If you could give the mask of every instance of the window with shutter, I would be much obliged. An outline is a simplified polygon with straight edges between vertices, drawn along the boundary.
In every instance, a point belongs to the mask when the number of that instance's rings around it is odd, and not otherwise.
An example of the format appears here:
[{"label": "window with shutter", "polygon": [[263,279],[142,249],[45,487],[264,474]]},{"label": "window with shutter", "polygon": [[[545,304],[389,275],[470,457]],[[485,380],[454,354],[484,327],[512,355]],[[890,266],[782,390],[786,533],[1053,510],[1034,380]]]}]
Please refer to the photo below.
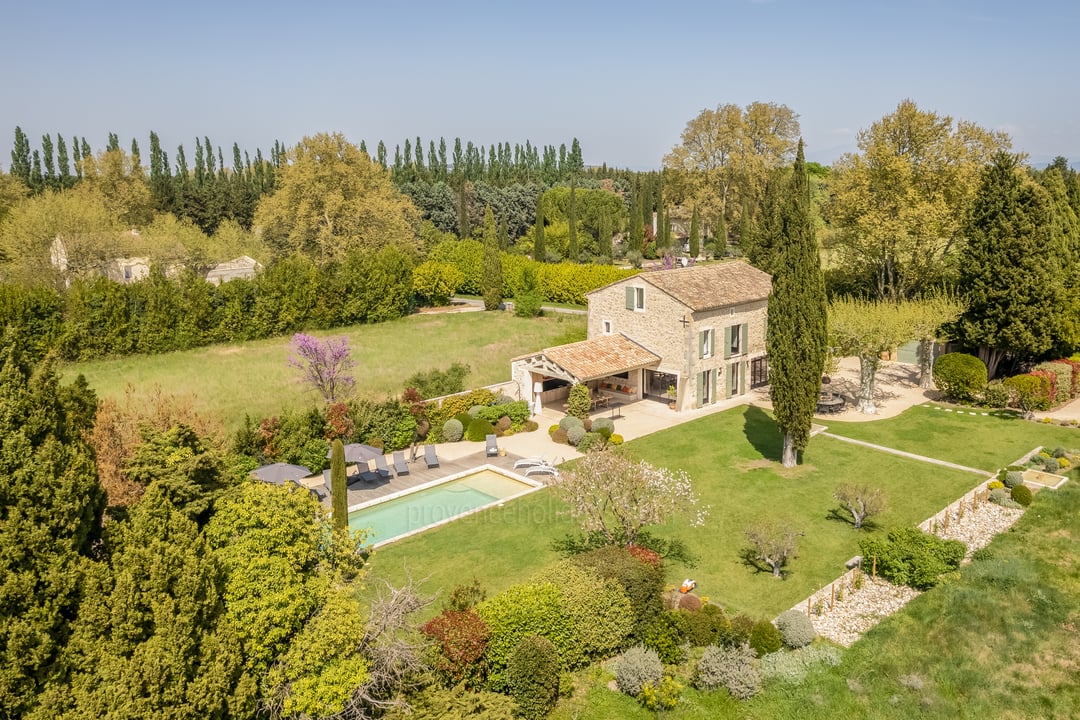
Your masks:
[{"label": "window with shutter", "polygon": [[633,310],[635,306],[635,288],[627,286],[625,289],[626,299],[626,309],[630,309]]}]

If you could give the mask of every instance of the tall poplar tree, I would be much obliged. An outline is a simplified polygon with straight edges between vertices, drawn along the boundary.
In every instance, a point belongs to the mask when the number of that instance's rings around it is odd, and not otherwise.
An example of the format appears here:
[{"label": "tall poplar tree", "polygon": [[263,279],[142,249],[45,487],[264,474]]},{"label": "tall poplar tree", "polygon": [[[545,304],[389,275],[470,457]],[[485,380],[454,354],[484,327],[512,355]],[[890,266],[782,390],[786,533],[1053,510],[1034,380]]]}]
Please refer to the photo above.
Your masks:
[{"label": "tall poplar tree", "polygon": [[339,439],[335,439],[331,445],[331,493],[333,526],[337,529],[348,529],[348,505],[345,456],[343,442]]},{"label": "tall poplar tree", "polygon": [[73,186],[74,182],[71,172],[70,156],[69,155],[67,145],[62,135],[58,134],[57,141],[57,156],[59,179],[60,186],[63,188],[69,188]]},{"label": "tall poplar tree", "polygon": [[28,187],[30,187],[31,161],[31,150],[28,138],[18,125],[15,129],[15,139],[14,146],[11,152],[11,160],[10,173],[21,180]]},{"label": "tall poplar tree", "polygon": [[537,194],[536,202],[535,223],[533,259],[539,262],[545,262],[546,252],[544,222],[543,197],[544,193],[542,191]]},{"label": "tall poplar tree", "polygon": [[770,366],[771,396],[777,425],[784,436],[782,462],[785,467],[793,467],[808,442],[811,423],[819,396],[827,346],[827,309],[823,275],[810,210],[808,179],[805,169],[803,144],[800,139],[787,199],[781,211],[781,226],[773,268],[773,286],[768,302],[768,318],[766,344]]},{"label": "tall poplar tree", "polygon": [[58,179],[55,168],[54,147],[50,133],[42,136],[43,175],[44,186],[53,189],[58,188]]},{"label": "tall poplar tree", "polygon": [[485,210],[482,238],[483,246],[482,273],[481,280],[485,310],[497,310],[502,300],[502,265],[495,221],[490,205]]}]

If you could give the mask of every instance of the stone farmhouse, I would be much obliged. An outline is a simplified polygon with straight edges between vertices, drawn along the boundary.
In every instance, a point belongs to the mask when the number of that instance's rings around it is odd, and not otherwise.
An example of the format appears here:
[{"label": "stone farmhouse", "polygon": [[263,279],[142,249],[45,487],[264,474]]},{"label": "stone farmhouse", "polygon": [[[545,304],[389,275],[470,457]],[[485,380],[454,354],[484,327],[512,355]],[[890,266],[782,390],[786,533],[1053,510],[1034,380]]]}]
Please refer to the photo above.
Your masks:
[{"label": "stone farmhouse", "polygon": [[650,400],[672,403],[678,412],[698,408],[744,393],[768,383],[768,367],[765,351],[766,304],[771,290],[771,276],[740,261],[640,273],[587,293],[588,309],[588,337],[584,341],[550,348],[513,359],[511,369],[521,397],[531,398],[535,407],[564,402],[572,384],[585,383],[592,389],[594,406]]}]

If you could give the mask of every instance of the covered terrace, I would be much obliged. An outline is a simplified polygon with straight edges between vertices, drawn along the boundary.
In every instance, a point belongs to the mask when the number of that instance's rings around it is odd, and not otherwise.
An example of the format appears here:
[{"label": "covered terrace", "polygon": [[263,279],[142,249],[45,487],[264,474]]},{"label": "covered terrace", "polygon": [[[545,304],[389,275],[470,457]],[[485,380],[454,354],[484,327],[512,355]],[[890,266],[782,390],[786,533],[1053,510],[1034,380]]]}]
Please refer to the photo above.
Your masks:
[{"label": "covered terrace", "polygon": [[530,398],[534,413],[540,413],[544,406],[553,406],[561,409],[566,403],[570,388],[576,384],[586,384],[590,389],[594,410],[612,409],[613,414],[620,406],[643,399],[646,388],[645,371],[657,368],[661,360],[659,356],[621,334],[609,334],[550,348],[511,359],[512,378],[518,386],[521,398]]}]

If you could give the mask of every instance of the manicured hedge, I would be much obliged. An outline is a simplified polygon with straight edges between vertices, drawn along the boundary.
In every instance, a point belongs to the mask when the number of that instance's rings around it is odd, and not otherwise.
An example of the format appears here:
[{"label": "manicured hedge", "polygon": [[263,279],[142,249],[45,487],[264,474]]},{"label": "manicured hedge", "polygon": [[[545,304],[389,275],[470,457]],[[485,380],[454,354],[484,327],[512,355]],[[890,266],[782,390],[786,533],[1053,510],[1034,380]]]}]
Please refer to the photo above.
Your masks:
[{"label": "manicured hedge", "polygon": [[979,358],[963,353],[948,353],[938,357],[933,364],[933,378],[936,385],[948,398],[962,402],[971,402],[987,385],[987,367]]},{"label": "manicured hedge", "polygon": [[886,538],[873,538],[862,540],[860,544],[864,567],[869,570],[875,567],[878,573],[892,582],[924,590],[936,585],[943,574],[957,569],[966,553],[966,544],[955,540],[945,540],[923,532],[916,528],[897,528],[889,531]]}]

